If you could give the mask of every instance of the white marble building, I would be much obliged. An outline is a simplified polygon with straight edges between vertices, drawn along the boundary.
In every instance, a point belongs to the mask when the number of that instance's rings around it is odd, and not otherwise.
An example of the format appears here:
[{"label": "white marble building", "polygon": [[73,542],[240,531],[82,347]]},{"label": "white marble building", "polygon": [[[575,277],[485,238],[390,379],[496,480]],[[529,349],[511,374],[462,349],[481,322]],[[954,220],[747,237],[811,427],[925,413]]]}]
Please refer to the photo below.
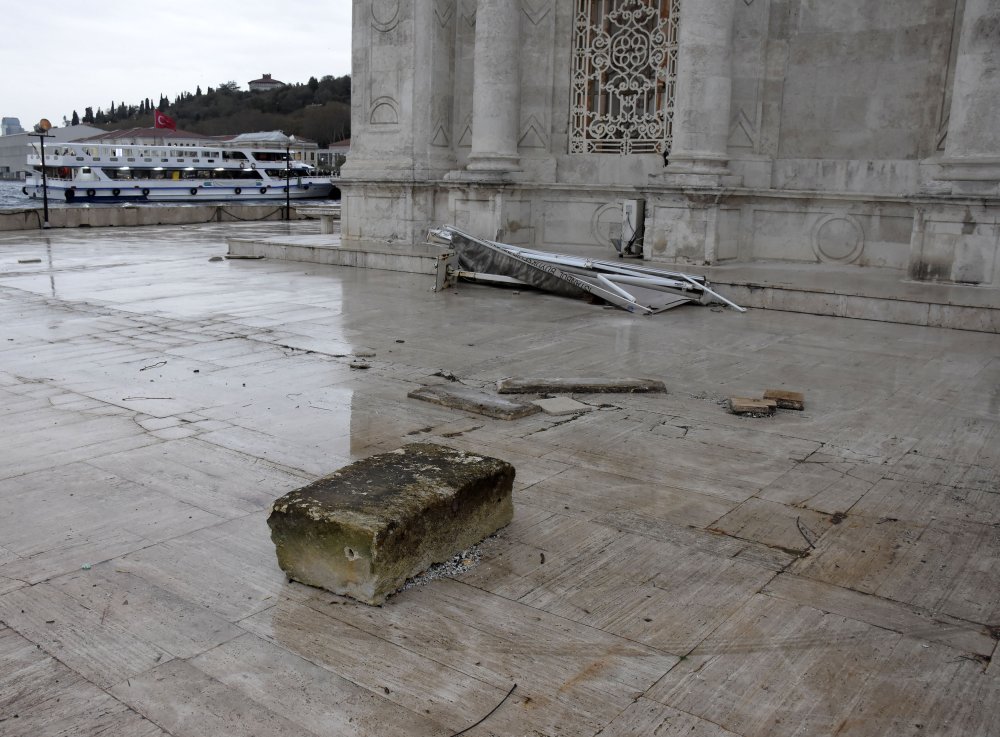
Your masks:
[{"label": "white marble building", "polygon": [[623,200],[644,201],[644,256],[655,261],[696,264],[775,262],[888,267],[914,279],[1000,286],[1000,7],[996,0],[354,0],[352,156],[343,172],[344,240],[419,243],[430,226],[447,223],[508,242],[605,257],[615,254],[608,240],[620,235]]}]

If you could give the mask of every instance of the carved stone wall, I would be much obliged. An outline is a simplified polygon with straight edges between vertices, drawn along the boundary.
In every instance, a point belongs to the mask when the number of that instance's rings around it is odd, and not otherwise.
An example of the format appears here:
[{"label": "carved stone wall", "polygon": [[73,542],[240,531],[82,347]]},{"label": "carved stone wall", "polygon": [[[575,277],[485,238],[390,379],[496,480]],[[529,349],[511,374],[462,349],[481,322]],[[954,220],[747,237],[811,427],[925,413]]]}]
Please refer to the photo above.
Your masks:
[{"label": "carved stone wall", "polygon": [[[859,266],[889,267],[922,278],[986,284],[996,280],[1000,207],[994,134],[963,122],[962,137],[948,145],[953,113],[967,99],[976,103],[974,120],[1000,118],[1000,99],[979,70],[991,64],[999,49],[988,40],[994,0],[526,0],[490,2],[509,40],[516,35],[518,53],[508,60],[520,81],[515,155],[508,170],[486,174],[468,165],[474,137],[473,108],[479,0],[354,0],[354,93],[352,153],[344,184],[344,234],[357,240],[419,241],[429,226],[450,222],[521,244],[607,257],[620,225],[622,199],[646,200],[646,256],[655,260],[697,263],[780,261],[816,264],[816,268]],[[673,178],[664,167],[664,153],[692,167],[689,179]],[[963,192],[985,196],[972,210],[973,226],[965,221]],[[962,95],[951,92],[955,77],[962,81]],[[710,176],[697,167],[716,166]]]}]

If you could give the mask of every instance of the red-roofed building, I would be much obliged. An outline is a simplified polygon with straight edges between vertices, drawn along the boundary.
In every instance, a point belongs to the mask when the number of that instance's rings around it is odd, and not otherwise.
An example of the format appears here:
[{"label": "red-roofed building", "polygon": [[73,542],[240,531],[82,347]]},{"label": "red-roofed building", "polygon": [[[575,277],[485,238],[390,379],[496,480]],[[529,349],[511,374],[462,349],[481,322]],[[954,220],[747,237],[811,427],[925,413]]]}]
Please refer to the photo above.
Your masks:
[{"label": "red-roofed building", "polygon": [[262,78],[250,81],[248,85],[250,91],[264,91],[276,89],[286,86],[283,82],[273,79],[272,78],[271,74],[264,74]]}]

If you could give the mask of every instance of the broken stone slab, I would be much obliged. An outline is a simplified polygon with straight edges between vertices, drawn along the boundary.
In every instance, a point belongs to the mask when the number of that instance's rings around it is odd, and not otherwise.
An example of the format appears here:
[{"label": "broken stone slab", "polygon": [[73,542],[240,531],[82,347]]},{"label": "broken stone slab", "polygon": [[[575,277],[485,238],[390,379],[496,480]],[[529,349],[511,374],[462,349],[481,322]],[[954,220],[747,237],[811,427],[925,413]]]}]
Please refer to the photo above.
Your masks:
[{"label": "broken stone slab", "polygon": [[455,409],[463,410],[499,419],[510,420],[516,419],[540,412],[540,408],[529,403],[517,402],[460,385],[454,384],[446,386],[430,386],[408,392],[408,397],[434,403]]},{"label": "broken stone slab", "polygon": [[729,397],[729,409],[733,414],[760,416],[769,415],[773,415],[776,410],[777,405],[774,400],[739,397]]},{"label": "broken stone slab", "polygon": [[598,378],[506,378],[497,381],[497,391],[501,394],[534,393],[663,393],[667,391],[663,381],[643,378],[620,378],[616,379]]},{"label": "broken stone slab", "polygon": [[534,400],[530,403],[539,407],[544,413],[556,416],[576,414],[593,410],[594,407],[577,401],[569,397],[554,397],[543,399]]},{"label": "broken stone slab", "polygon": [[409,578],[471,546],[510,523],[513,516],[512,489],[515,469],[507,462],[430,443],[415,443],[350,464],[330,475],[280,497],[272,505],[268,521],[280,566],[291,579],[378,606]]},{"label": "broken stone slab", "polygon": [[764,399],[771,399],[775,401],[778,408],[797,410],[804,410],[804,394],[799,392],[773,389],[765,390],[763,395]]}]

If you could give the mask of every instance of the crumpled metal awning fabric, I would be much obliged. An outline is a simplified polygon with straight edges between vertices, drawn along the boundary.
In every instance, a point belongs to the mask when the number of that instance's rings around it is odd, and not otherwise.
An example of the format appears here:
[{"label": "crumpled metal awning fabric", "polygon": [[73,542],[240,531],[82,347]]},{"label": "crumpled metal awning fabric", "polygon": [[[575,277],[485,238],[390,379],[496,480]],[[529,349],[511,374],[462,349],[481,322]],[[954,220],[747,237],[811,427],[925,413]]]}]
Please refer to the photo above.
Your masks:
[{"label": "crumpled metal awning fabric", "polygon": [[450,225],[430,231],[429,239],[448,245],[455,251],[458,261],[457,276],[482,281],[495,281],[510,284],[524,284],[558,295],[577,298],[596,297],[630,312],[641,314],[653,314],[687,303],[722,303],[744,313],[742,308],[711,289],[703,276],[627,264],[623,262],[606,261],[522,248],[477,238]]}]

